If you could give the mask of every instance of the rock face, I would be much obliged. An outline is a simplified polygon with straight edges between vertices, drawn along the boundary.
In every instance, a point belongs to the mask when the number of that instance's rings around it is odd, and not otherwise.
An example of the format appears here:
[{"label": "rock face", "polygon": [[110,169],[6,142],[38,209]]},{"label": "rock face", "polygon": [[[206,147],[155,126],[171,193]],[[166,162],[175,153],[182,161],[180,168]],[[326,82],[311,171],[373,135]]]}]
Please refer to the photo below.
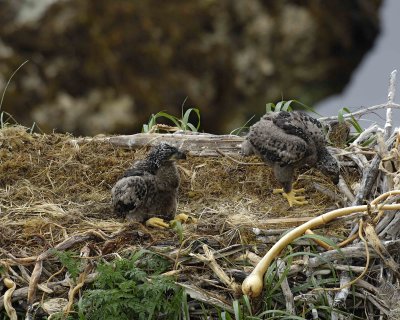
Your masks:
[{"label": "rock face", "polygon": [[314,0],[264,1],[258,0],[217,0],[169,1],[147,0],[136,1],[78,0],[14,0],[0,2],[0,89],[2,89],[12,73],[24,60],[30,60],[15,76],[7,90],[2,109],[10,113],[22,124],[29,125],[35,120],[43,131],[57,130],[83,134],[136,132],[152,113],[164,110],[175,115],[181,115],[182,103],[186,100],[184,107],[198,107],[201,111],[203,130],[218,133],[240,126],[252,115],[264,113],[266,102],[294,99],[310,104],[342,90],[365,53],[370,49],[379,31],[379,0],[320,1]]}]

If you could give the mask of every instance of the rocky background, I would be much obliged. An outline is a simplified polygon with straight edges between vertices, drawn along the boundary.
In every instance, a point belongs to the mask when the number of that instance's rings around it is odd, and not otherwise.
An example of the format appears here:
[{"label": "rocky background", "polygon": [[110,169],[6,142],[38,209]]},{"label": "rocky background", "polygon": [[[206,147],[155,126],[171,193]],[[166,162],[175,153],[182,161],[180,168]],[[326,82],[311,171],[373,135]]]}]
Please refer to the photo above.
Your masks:
[{"label": "rocky background", "polygon": [[202,130],[215,133],[227,132],[242,125],[253,115],[263,113],[267,102],[296,99],[310,105],[330,95],[341,91],[366,52],[371,48],[379,31],[379,16],[380,0],[299,0],[273,1],[251,0],[166,0],[0,0],[0,93],[10,76],[23,61],[30,60],[17,73],[8,87],[2,107],[20,123],[29,126],[35,121],[43,131],[67,131],[79,135],[94,135],[100,133],[136,133],[152,114],[162,110],[178,116],[183,108],[197,107],[201,110]]}]

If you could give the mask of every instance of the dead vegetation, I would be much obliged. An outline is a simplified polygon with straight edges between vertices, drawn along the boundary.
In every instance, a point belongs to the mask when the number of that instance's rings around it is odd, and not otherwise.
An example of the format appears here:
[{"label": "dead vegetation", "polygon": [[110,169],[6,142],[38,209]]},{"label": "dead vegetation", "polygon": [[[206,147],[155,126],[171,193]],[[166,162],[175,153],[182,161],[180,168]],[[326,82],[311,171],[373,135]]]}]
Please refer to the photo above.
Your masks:
[{"label": "dead vegetation", "polygon": [[[31,134],[21,126],[4,126],[0,131],[0,264],[1,268],[0,309],[12,319],[17,319],[17,313],[31,319],[59,312],[75,317],[74,309],[80,295],[98,277],[97,264],[106,261],[112,263],[144,248],[172,262],[168,272],[190,297],[187,303],[191,318],[218,317],[224,309],[238,319],[257,319],[298,316],[309,319],[363,319],[367,318],[398,319],[399,276],[400,217],[397,212],[400,160],[398,133],[385,128],[384,138],[380,136],[378,127],[370,128],[345,149],[331,148],[341,163],[341,181],[336,187],[318,172],[305,169],[299,173],[296,187],[305,187],[309,205],[289,209],[286,200],[271,193],[276,184],[270,169],[255,158],[244,158],[237,155],[242,137],[223,135],[218,146],[218,136],[179,134],[144,134],[122,137],[99,137],[79,139],[60,134]],[[164,139],[190,152],[187,161],[180,163],[181,181],[178,212],[197,217],[197,224],[184,225],[182,229],[160,230],[148,229],[139,224],[129,224],[114,217],[110,204],[110,189],[133,160],[144,156],[148,146]],[[263,295],[250,299],[242,296],[242,282],[255,270],[266,269],[257,274],[262,277],[265,271]],[[310,221],[316,217],[339,208],[348,208],[341,217],[315,225],[313,230],[306,229],[283,244],[281,238],[294,232],[294,228]],[[82,262],[76,278],[72,278],[70,271],[61,260],[60,252],[69,252]],[[377,141],[363,148],[362,140],[377,136]],[[264,254],[270,255],[270,262],[262,268]],[[276,250],[276,243],[283,245]]]},{"label": "dead vegetation", "polygon": [[[30,314],[44,303],[61,297],[70,302],[67,311],[71,309],[79,291],[84,289],[85,284],[93,280],[96,262],[118,256],[122,257],[142,247],[161,254],[173,262],[172,272],[191,297],[209,305],[232,311],[232,300],[241,296],[240,283],[252,268],[285,231],[343,204],[346,200],[340,191],[317,172],[306,170],[300,173],[297,183],[299,187],[305,187],[310,205],[289,209],[283,198],[272,194],[271,190],[276,184],[269,168],[263,165],[246,165],[241,162],[258,163],[258,158],[233,160],[229,157],[205,157],[191,156],[179,165],[182,179],[178,211],[198,218],[198,224],[184,226],[182,240],[176,231],[147,229],[140,225],[129,225],[113,216],[110,204],[110,190],[113,184],[134,159],[144,156],[146,149],[128,150],[104,141],[75,141],[71,136],[58,134],[44,135],[28,133],[24,127],[11,126],[0,129],[1,160],[0,164],[1,202],[0,235],[2,274],[3,281],[0,305],[11,316],[13,306]],[[84,251],[87,259],[91,261],[90,267],[73,284],[55,252],[65,250]],[[322,265],[311,258],[306,262],[306,255],[287,265],[290,281],[299,281],[306,269],[317,271]],[[349,236],[350,219],[323,226],[315,232],[339,242]],[[360,178],[360,172],[354,164],[343,166],[342,174],[345,184],[354,187]],[[363,270],[365,250],[359,245],[355,257],[362,260],[351,267],[354,272]],[[310,239],[299,239],[293,245],[296,251],[310,246]],[[337,265],[338,270],[347,269],[340,258],[326,258]],[[316,249],[322,256],[337,251],[334,249],[323,254],[322,249]],[[397,247],[396,242],[390,244],[390,251]],[[377,272],[376,263],[371,272]],[[253,311],[257,315],[257,302]],[[378,256],[371,251],[372,258]],[[303,299],[300,294],[295,299]],[[373,156],[367,154],[366,160]]]}]

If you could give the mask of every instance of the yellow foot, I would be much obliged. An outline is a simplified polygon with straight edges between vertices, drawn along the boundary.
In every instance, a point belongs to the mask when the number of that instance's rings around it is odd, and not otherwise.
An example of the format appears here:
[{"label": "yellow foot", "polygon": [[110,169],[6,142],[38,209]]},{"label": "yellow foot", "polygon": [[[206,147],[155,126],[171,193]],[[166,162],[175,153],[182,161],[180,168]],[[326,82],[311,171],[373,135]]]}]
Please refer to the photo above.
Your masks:
[{"label": "yellow foot", "polygon": [[187,223],[185,224],[196,223],[197,219],[186,214],[181,213],[181,214],[176,215],[174,219],[169,222],[171,223],[166,223],[163,219],[155,217],[151,218],[150,219],[146,221],[146,226],[149,227],[153,227],[157,228],[166,229],[172,226],[174,222]]},{"label": "yellow foot", "polygon": [[169,228],[170,225],[163,220],[163,219],[155,217],[151,218],[146,221],[146,226],[148,227],[152,227],[164,229]]},{"label": "yellow foot", "polygon": [[179,222],[188,224],[192,223],[196,223],[197,221],[197,219],[193,217],[183,213],[176,215],[174,219],[170,222],[173,223],[175,221],[179,221]]},{"label": "yellow foot", "polygon": [[304,192],[306,190],[303,188],[299,189],[292,189],[289,193],[285,193],[283,189],[275,189],[273,190],[273,194],[282,193],[283,196],[288,200],[289,204],[290,208],[291,207],[294,205],[304,205],[308,203],[308,201],[306,201],[304,196],[296,196],[296,193]]}]

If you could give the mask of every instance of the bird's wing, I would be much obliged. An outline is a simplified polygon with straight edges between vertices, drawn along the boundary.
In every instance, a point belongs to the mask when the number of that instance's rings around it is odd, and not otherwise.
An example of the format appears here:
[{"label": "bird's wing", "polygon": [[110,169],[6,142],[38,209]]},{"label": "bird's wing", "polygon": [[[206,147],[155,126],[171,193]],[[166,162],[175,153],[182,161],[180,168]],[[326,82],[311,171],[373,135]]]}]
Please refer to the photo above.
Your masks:
[{"label": "bird's wing", "polygon": [[132,168],[127,169],[124,173],[123,177],[138,176],[143,176],[145,173],[146,172],[141,169],[137,169],[139,168],[132,167]]},{"label": "bird's wing", "polygon": [[307,129],[307,127],[303,121],[303,117],[300,116],[300,114],[282,111],[282,112],[277,113],[271,118],[273,123],[278,127],[282,129],[285,133],[289,135],[293,135],[299,137],[308,143],[310,140],[310,135]]},{"label": "bird's wing", "polygon": [[121,179],[116,183],[112,190],[112,203],[114,207],[116,213],[121,216],[125,216],[128,212],[132,212],[143,204],[146,199],[148,195],[148,187],[146,182],[147,176],[129,176]]},{"label": "bird's wing", "polygon": [[148,162],[145,160],[138,160],[134,162],[134,164],[130,168],[125,171],[123,176],[125,177],[132,176],[143,176],[147,174],[154,174],[154,173],[151,169]]},{"label": "bird's wing", "polygon": [[276,113],[272,119],[277,126],[283,129],[286,133],[295,135],[300,137],[307,142],[313,142],[317,145],[325,145],[326,142],[325,135],[322,124],[316,119],[304,113],[295,111],[293,112],[283,112]]},{"label": "bird's wing", "polygon": [[308,144],[309,138],[303,126],[295,121],[292,117],[288,117],[284,114],[278,117],[279,113],[274,114],[268,114],[251,127],[248,137],[249,140],[255,149],[265,160],[285,166],[299,162],[307,156],[309,151]]}]

